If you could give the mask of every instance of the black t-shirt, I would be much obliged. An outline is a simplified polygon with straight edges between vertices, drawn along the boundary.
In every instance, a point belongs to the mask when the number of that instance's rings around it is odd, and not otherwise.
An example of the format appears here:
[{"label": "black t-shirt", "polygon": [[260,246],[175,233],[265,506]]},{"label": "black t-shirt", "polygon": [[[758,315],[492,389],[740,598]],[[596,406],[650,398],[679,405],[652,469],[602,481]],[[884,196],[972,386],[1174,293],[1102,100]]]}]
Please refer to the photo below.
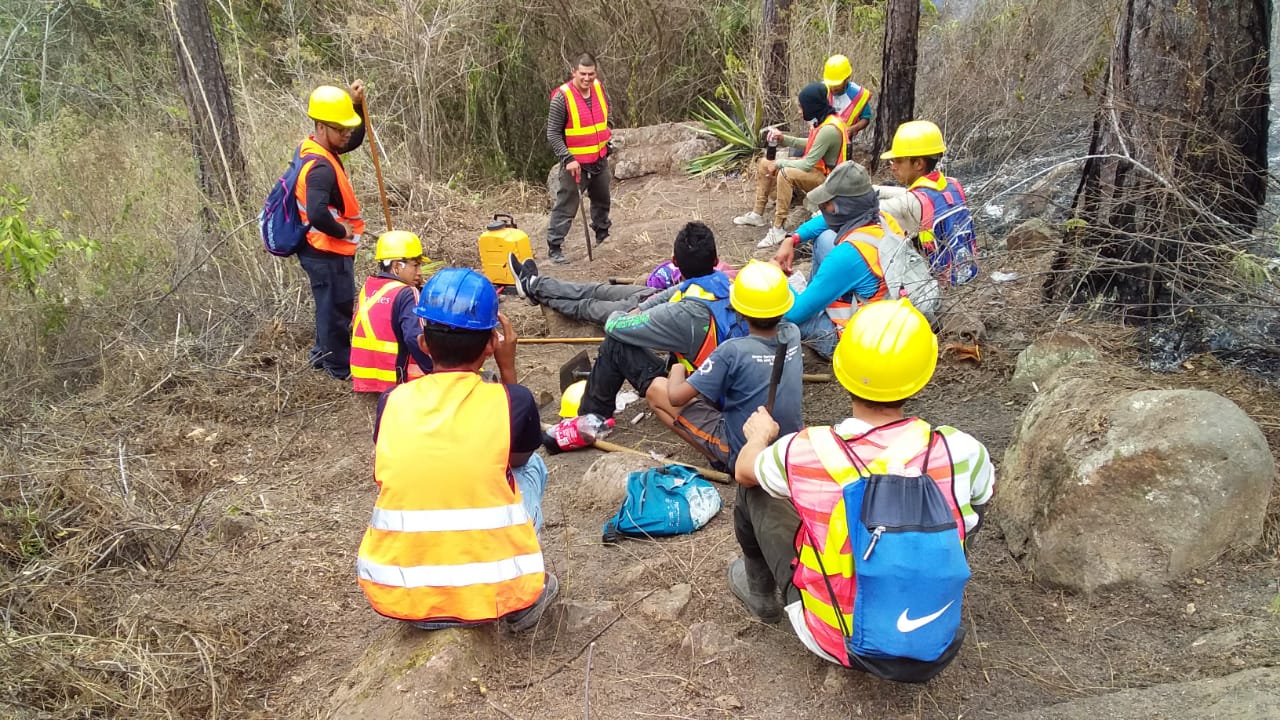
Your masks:
[{"label": "black t-shirt", "polygon": [[[503,384],[508,396],[510,416],[509,424],[511,454],[534,452],[542,445],[542,435],[540,413],[531,391],[523,385],[515,384]],[[377,406],[374,429],[374,440],[376,444],[382,416],[389,390],[380,396]]]}]

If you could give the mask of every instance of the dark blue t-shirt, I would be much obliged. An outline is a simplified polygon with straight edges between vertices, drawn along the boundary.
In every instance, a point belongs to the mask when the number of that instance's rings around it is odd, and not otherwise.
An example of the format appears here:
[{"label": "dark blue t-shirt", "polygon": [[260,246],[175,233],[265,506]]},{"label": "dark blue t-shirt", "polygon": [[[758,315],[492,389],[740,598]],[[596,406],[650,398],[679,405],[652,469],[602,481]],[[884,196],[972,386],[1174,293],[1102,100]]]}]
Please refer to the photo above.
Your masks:
[{"label": "dark blue t-shirt", "polygon": [[688,380],[703,397],[721,410],[724,416],[732,468],[740,451],[745,444],[744,423],[757,408],[766,404],[773,363],[779,342],[786,342],[788,346],[783,374],[777,390],[772,414],[780,428],[780,434],[796,432],[802,428],[801,407],[803,366],[799,330],[793,323],[783,322],[778,325],[778,338],[765,338],[753,335],[732,339],[720,344]]}]

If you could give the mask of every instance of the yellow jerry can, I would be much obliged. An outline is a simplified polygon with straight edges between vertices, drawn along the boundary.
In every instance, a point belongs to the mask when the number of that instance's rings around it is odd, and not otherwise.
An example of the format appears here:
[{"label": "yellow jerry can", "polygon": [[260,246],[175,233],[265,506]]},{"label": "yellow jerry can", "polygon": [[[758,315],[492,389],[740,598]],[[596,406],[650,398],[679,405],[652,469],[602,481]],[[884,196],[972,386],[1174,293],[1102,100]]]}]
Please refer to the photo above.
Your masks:
[{"label": "yellow jerry can", "polygon": [[512,285],[516,282],[508,267],[508,255],[512,253],[521,261],[533,258],[529,236],[517,227],[511,214],[500,213],[494,215],[494,219],[486,227],[486,231],[480,235],[478,241],[482,272],[494,285]]}]

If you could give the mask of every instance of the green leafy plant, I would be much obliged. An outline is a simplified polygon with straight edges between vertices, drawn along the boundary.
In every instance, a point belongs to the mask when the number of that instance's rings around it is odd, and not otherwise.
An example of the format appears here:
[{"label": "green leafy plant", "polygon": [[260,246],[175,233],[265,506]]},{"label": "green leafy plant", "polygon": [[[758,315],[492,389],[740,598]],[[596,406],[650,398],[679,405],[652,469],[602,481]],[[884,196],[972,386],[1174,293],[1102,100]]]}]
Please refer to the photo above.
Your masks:
[{"label": "green leafy plant", "polygon": [[721,84],[716,92],[716,96],[725,100],[729,106],[729,111],[702,97],[703,112],[695,114],[694,118],[702,123],[703,127],[692,126],[694,130],[700,134],[715,138],[725,143],[720,149],[695,158],[688,163],[687,171],[696,176],[732,169],[746,163],[755,153],[762,123],[762,106],[759,102],[750,111],[743,102],[740,95],[729,85]]},{"label": "green leafy plant", "polygon": [[7,272],[16,274],[16,285],[35,295],[41,295],[39,281],[59,257],[67,253],[75,253],[89,260],[100,247],[97,243],[82,236],[66,241],[57,227],[49,227],[39,218],[29,222],[26,217],[30,197],[22,195],[17,185],[7,184],[0,188],[0,266]]}]

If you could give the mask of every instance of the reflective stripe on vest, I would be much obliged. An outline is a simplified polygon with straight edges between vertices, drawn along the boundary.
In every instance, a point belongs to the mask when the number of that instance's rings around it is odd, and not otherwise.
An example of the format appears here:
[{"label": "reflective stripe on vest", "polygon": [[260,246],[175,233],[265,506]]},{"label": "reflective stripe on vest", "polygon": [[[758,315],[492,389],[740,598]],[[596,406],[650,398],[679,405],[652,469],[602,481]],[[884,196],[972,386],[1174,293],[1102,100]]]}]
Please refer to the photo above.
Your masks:
[{"label": "reflective stripe on vest", "polygon": [[[840,332],[861,304],[881,299],[888,294],[884,280],[884,272],[879,260],[879,250],[878,241],[884,237],[885,229],[879,223],[857,227],[836,238],[835,245],[845,242],[852,244],[874,275],[880,280],[876,294],[868,298],[861,298],[851,292],[830,303],[826,309],[827,315]],[[881,212],[882,221],[887,216]]]},{"label": "reflective stripe on vest", "polygon": [[374,276],[368,279],[362,289],[352,323],[350,364],[354,392],[381,392],[393,387],[402,380],[423,375],[411,356],[406,359],[406,379],[398,375],[398,363],[401,348],[395,336],[394,300],[399,291],[409,286],[398,280]]},{"label": "reflective stripe on vest", "polygon": [[844,632],[851,627],[857,585],[855,571],[857,559],[849,547],[848,513],[843,500],[843,487],[861,476],[850,457],[850,453],[862,460],[869,473],[911,475],[927,471],[941,490],[959,524],[962,542],[964,523],[954,499],[951,460],[944,441],[923,421],[911,417],[876,429],[846,441],[828,427],[807,428],[795,437],[788,448],[786,473],[791,497],[802,522],[796,537],[797,562],[792,580],[801,594],[806,624],[821,649],[848,665]]},{"label": "reflective stripe on vest", "polygon": [[[846,125],[839,115],[832,113],[824,121],[810,131],[803,154],[807,156],[823,126],[830,125],[836,127],[840,134],[839,152],[837,161],[835,165],[842,163],[847,159],[847,145],[845,141],[847,133]],[[834,165],[828,166],[824,159],[819,159],[814,169],[826,175],[833,169]]]},{"label": "reflective stripe on vest", "polygon": [[691,361],[684,353],[673,352],[678,361],[691,371],[696,370],[710,355],[720,343],[730,338],[744,336],[748,332],[745,323],[730,306],[728,298],[731,280],[721,271],[713,271],[710,275],[684,281],[670,298],[670,302],[678,302],[688,299],[705,304],[710,311],[707,330],[702,343]]},{"label": "reflective stripe on vest", "polygon": [[[851,125],[859,119],[863,110],[868,104],[872,94],[868,89],[852,84],[853,87],[858,87],[858,92],[853,95],[850,103],[844,110],[839,112],[841,120],[847,125]],[[831,101],[834,96],[829,91],[828,96],[828,102],[833,105]]]},{"label": "reflective stripe on vest", "polygon": [[[353,237],[348,239],[336,238],[313,228],[307,232],[307,242],[317,250],[347,256],[354,256],[365,227],[361,214],[361,209],[344,167],[336,157],[310,136],[300,144],[299,155],[313,154],[324,158],[333,168],[344,208],[340,213],[336,207],[330,206],[329,211],[338,222],[346,222],[352,226]],[[306,209],[307,175],[318,159],[310,159],[300,172],[295,192],[301,220],[310,224]]]},{"label": "reflective stripe on vest", "polygon": [[546,580],[538,537],[523,508],[520,491],[510,475],[509,399],[504,385],[482,382],[478,374],[462,372],[432,373],[392,390],[386,400],[375,449],[375,476],[380,486],[375,512],[361,542],[358,559],[358,583],[374,609],[385,616],[408,620],[487,621],[529,607],[539,598]]},{"label": "reflective stripe on vest", "polygon": [[593,84],[590,94],[592,101],[589,105],[587,101],[570,81],[565,83],[555,90],[564,96],[567,113],[565,131],[565,145],[578,163],[591,163],[605,156],[607,144],[611,137],[611,131],[608,126],[608,106],[600,83],[597,79]]}]

